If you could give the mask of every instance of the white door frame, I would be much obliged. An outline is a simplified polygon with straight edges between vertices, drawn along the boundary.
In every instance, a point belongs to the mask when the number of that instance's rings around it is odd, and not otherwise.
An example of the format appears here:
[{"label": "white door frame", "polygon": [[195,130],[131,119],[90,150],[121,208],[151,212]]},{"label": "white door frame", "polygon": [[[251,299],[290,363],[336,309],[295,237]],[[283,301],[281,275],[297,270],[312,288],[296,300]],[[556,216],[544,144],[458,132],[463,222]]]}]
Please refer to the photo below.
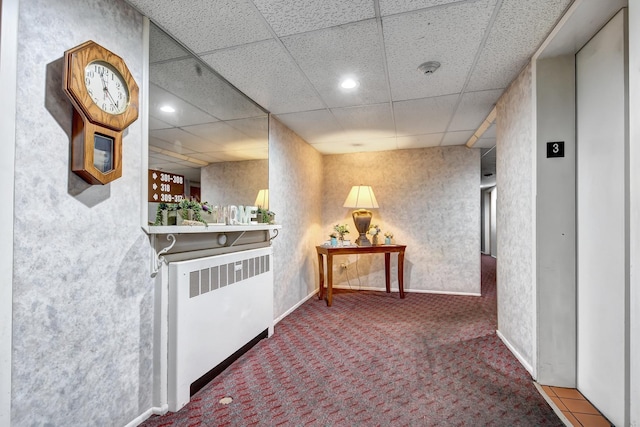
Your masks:
[{"label": "white door frame", "polygon": [[11,403],[12,312],[13,258],[13,233],[15,148],[16,108],[18,25],[18,12],[19,0],[2,0],[0,6],[0,99],[4,100],[0,105],[0,141],[3,141],[3,152],[0,158],[0,192],[4,197],[5,208],[0,210],[0,270],[1,274],[0,279],[0,425],[10,425]]}]

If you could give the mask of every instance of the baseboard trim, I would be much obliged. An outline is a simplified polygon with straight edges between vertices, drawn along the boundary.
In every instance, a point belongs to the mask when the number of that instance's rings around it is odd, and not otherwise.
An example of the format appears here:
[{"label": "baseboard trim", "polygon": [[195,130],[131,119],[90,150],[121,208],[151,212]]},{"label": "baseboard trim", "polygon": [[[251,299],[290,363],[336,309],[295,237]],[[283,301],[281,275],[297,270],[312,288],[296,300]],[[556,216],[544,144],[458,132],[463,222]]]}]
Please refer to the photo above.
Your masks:
[{"label": "baseboard trim", "polygon": [[434,290],[405,290],[405,292],[410,293],[419,293],[438,294],[447,295],[468,296],[481,296],[481,293],[469,292],[446,291]]},{"label": "baseboard trim", "polygon": [[[405,293],[419,293],[440,294],[447,295],[470,296],[481,296],[481,293],[459,292],[450,291],[428,290],[419,290],[413,289],[409,290],[405,289]],[[375,287],[356,286],[340,285],[334,285],[333,289],[348,290],[352,290],[359,291],[357,290],[377,291],[384,292],[387,290],[385,288]],[[399,288],[395,288],[391,287],[391,292],[399,292]]]},{"label": "baseboard trim", "polygon": [[499,330],[496,330],[496,334],[523,366],[529,373],[534,378],[533,368],[516,349],[504,336]]},{"label": "baseboard trim", "polygon": [[303,304],[314,296],[318,294],[318,289],[316,289],[313,291],[300,301],[284,313],[275,319],[274,320],[274,325],[281,321],[282,320],[298,308]]},{"label": "baseboard trim", "polygon": [[124,426],[127,427],[135,427],[139,425],[145,421],[153,415],[165,415],[168,411],[168,405],[164,405],[163,407],[154,407],[150,408],[146,411]]}]

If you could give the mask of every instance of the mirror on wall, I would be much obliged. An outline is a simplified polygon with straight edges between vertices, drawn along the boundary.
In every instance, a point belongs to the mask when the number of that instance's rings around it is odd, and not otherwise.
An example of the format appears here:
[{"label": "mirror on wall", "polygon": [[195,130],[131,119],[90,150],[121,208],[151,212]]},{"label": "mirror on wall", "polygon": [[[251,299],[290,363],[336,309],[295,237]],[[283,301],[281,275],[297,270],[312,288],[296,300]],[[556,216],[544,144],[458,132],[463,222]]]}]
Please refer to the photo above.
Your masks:
[{"label": "mirror on wall", "polygon": [[[148,94],[149,128],[148,167],[150,171],[149,186],[149,224],[154,220],[158,202],[175,202],[181,188],[185,196],[195,197],[212,205],[253,205],[260,190],[268,188],[268,115],[264,110],[222,78],[208,65],[186,49],[155,24],[149,23],[149,85]],[[158,171],[155,182],[152,171]]]}]

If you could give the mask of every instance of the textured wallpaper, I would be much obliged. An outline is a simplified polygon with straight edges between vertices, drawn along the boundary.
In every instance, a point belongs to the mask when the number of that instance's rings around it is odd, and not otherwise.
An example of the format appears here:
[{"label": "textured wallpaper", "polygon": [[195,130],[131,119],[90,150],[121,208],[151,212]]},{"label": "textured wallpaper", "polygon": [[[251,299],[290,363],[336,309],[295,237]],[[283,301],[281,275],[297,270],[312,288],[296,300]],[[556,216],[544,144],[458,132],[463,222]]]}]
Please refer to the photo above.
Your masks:
[{"label": "textured wallpaper", "polygon": [[237,205],[250,206],[254,204],[259,190],[268,188],[268,160],[252,160],[248,161],[213,163],[201,169],[201,201],[208,201],[211,206]]},{"label": "textured wallpaper", "polygon": [[64,51],[91,39],[122,56],[139,85],[142,81],[142,17],[121,0],[30,0],[20,2],[15,167],[15,189],[12,390],[12,425],[19,426],[106,426],[125,425],[151,407],[152,385],[153,287],[149,272],[149,243],[140,226],[141,153],[142,149],[141,120],[134,122],[123,137],[123,172],[121,178],[107,185],[90,186],[70,171],[71,106],[61,89],[62,58]]},{"label": "textured wallpaper", "polygon": [[496,165],[499,190],[497,204],[497,231],[498,261],[497,265],[498,327],[503,336],[508,340],[528,363],[533,366],[534,345],[535,301],[533,275],[534,250],[533,243],[533,223],[535,219],[533,199],[533,164],[535,153],[535,144],[532,126],[533,118],[533,110],[531,65],[529,65],[512,84],[497,104],[497,156]]},{"label": "textured wallpaper", "polygon": [[[325,241],[336,223],[348,224],[352,241],[357,235],[350,209],[342,207],[352,185],[371,185],[381,208],[373,210],[372,224],[378,224],[382,232],[391,231],[394,235],[394,242],[407,245],[405,261],[405,290],[434,291],[480,294],[480,151],[462,147],[432,148],[324,156],[323,216],[322,237]],[[345,257],[335,261],[334,284],[356,288],[384,288],[384,257],[371,255]],[[392,288],[397,288],[396,257],[392,255]],[[341,262],[349,264],[346,271],[339,268]]]},{"label": "textured wallpaper", "polygon": [[285,313],[317,289],[318,283],[317,258],[315,248],[322,240],[321,226],[323,175],[322,176],[323,158],[319,153],[296,134],[272,117],[269,128],[269,173],[270,209],[276,213],[275,222],[283,226],[278,237],[273,241],[274,253],[274,315],[278,317]]}]

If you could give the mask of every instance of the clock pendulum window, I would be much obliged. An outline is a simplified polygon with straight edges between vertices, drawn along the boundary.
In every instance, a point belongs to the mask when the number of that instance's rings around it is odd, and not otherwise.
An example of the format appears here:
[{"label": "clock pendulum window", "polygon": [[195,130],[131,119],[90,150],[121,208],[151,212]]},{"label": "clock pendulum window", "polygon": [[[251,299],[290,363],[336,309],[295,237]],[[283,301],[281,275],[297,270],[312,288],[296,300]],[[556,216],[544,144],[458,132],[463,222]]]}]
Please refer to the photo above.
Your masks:
[{"label": "clock pendulum window", "polygon": [[106,184],[122,176],[122,132],[138,118],[138,87],[124,61],[118,56],[93,41],[88,41],[65,52],[64,62],[63,89],[74,106],[72,132],[71,167],[74,172],[91,184]]}]

